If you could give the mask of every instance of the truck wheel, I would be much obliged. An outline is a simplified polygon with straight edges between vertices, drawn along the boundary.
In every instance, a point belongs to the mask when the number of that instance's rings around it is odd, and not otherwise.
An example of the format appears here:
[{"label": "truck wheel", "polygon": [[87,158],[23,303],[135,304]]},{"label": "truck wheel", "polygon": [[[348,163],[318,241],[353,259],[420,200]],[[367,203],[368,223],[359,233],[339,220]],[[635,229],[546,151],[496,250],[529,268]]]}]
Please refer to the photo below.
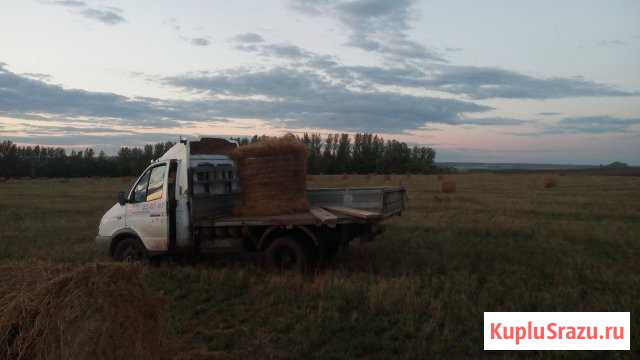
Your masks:
[{"label": "truck wheel", "polygon": [[148,255],[146,250],[139,240],[135,238],[125,238],[118,243],[113,253],[113,257],[116,261],[131,262],[144,262],[148,259]]},{"label": "truck wheel", "polygon": [[291,237],[282,237],[273,241],[266,251],[265,258],[267,266],[271,269],[283,271],[289,270],[293,270],[301,272],[305,271],[309,266],[309,257],[303,245]]}]

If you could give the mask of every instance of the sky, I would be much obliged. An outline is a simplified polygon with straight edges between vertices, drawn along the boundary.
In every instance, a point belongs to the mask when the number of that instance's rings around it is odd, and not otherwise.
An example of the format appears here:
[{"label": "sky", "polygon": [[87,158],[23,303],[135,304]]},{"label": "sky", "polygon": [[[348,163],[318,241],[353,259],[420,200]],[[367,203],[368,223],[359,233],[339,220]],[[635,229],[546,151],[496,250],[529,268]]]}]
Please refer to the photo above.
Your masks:
[{"label": "sky", "polygon": [[288,133],[371,132],[412,144],[433,146],[440,161],[505,162],[576,164],[606,164],[617,160],[640,166],[640,0],[496,1],[340,0],[218,1],[4,0],[0,17],[0,140],[74,148],[92,147],[112,152],[122,145],[140,145],[160,141],[176,141],[178,137],[274,135]]}]

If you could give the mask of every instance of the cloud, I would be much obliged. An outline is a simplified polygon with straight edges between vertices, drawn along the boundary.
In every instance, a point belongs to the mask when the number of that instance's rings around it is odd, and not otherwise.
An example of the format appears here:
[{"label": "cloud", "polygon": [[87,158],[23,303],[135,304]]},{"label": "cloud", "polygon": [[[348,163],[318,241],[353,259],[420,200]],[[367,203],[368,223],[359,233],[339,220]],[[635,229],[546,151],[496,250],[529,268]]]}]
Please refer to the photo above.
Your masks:
[{"label": "cloud", "polygon": [[[172,31],[175,32],[179,39],[188,43],[194,46],[203,47],[210,46],[211,42],[208,36],[203,36],[193,37],[187,36],[182,33],[182,27],[177,19],[173,17],[167,18],[162,21],[163,24],[171,28]],[[200,32],[203,28],[199,26],[195,28]]]},{"label": "cloud", "polygon": [[[511,126],[524,124],[525,120],[503,117],[482,117],[481,114],[495,109],[474,102],[386,91],[377,85],[423,86],[427,88],[470,95],[475,98],[485,98],[491,95],[505,96],[505,90],[498,86],[489,87],[494,93],[488,93],[485,76],[491,71],[468,72],[468,67],[462,68],[462,75],[440,78],[417,67],[384,68],[360,66],[346,66],[329,61],[323,66],[315,67],[308,65],[322,57],[313,53],[305,53],[303,65],[298,67],[282,66],[263,69],[238,68],[212,72],[199,72],[159,78],[163,84],[198,94],[198,100],[161,99],[140,97],[127,97],[116,94],[64,88],[9,71],[4,65],[0,66],[0,115],[17,118],[36,118],[41,120],[72,121],[93,121],[131,127],[175,127],[184,122],[211,122],[217,119],[259,119],[271,126],[292,129],[312,128],[337,130],[400,133],[420,129],[429,124]],[[522,87],[515,93],[521,96],[536,96],[541,93],[562,96],[578,93],[571,87],[559,87],[563,92],[542,80],[525,77],[523,82],[522,75],[507,72],[507,76],[491,80],[495,84],[508,84],[507,89],[511,89],[517,84]],[[549,132],[595,131],[612,131],[634,123],[607,118],[581,120],[565,120],[545,130]],[[619,94],[615,90],[579,79],[578,84],[589,84],[600,90],[600,94]],[[596,92],[591,89],[579,93],[595,96]],[[466,84],[461,89],[451,84]],[[376,86],[359,86],[363,83]]]},{"label": "cloud", "polygon": [[524,99],[554,99],[570,97],[621,96],[638,96],[640,93],[620,90],[610,85],[598,83],[579,77],[568,78],[564,77],[538,78],[512,71],[489,67],[458,66],[452,65],[441,65],[432,67],[428,72],[418,67],[385,68],[375,67],[348,67],[343,70],[353,73],[360,81],[375,84],[390,85],[413,88],[419,88],[466,96],[475,100],[495,98]]},{"label": "cloud", "polygon": [[312,1],[308,0],[293,0],[291,4],[293,9],[303,14],[315,16],[323,16],[335,18],[350,31],[349,38],[346,45],[370,52],[377,53],[396,60],[445,61],[443,57],[436,52],[417,42],[409,39],[407,33],[410,29],[409,21],[413,16],[413,0],[398,0],[394,1],[380,0],[331,1],[325,0]]},{"label": "cloud", "polygon": [[36,118],[40,120],[101,122],[107,124],[136,127],[176,127],[183,121],[198,122],[211,122],[221,118],[240,119],[260,119],[272,126],[294,129],[306,128],[397,133],[418,129],[427,123],[441,123],[460,124],[465,114],[486,112],[493,108],[465,101],[408,95],[379,91],[354,91],[334,83],[313,72],[286,68],[248,71],[244,68],[212,73],[200,73],[164,78],[166,84],[208,96],[198,100],[166,100],[139,97],[133,98],[111,93],[94,92],[76,89],[67,89],[13,73],[0,66],[0,115],[21,119]]},{"label": "cloud", "polygon": [[546,99],[583,96],[629,96],[638,95],[638,93],[627,92],[619,90],[609,85],[602,84],[580,78],[561,78],[561,77],[542,79],[502,69],[486,67],[458,66],[441,66],[438,71],[433,74],[430,79],[426,80],[425,84],[450,93],[466,95],[474,99],[503,98],[515,98]]},{"label": "cloud", "polygon": [[532,122],[525,120],[520,119],[505,117],[485,117],[481,118],[462,118],[455,122],[455,124],[464,125],[494,126],[511,126],[520,125]]},{"label": "cloud", "polygon": [[13,73],[0,64],[0,114],[8,117],[27,118],[33,116],[41,116],[49,114],[58,118],[66,119],[85,118],[111,118],[114,122],[123,121],[141,125],[150,124],[157,126],[170,125],[168,119],[177,119],[177,110],[170,104],[161,100],[145,98],[130,98],[112,93],[94,92],[76,89],[66,89],[60,86],[46,83],[40,80]]},{"label": "cloud", "polygon": [[301,13],[309,15],[314,15],[318,16],[323,14],[331,4],[332,5],[336,4],[334,0],[293,0],[289,3],[292,9]]},{"label": "cloud", "polygon": [[126,20],[122,15],[122,9],[115,7],[109,6],[97,8],[91,7],[84,1],[66,0],[59,1],[43,2],[46,4],[59,6],[69,8],[75,13],[89,19],[95,20],[107,25],[114,25],[126,22]]},{"label": "cloud", "polygon": [[[505,134],[517,136],[528,136],[575,134],[588,134],[593,135],[613,133],[625,133],[634,132],[632,128],[640,124],[640,118],[624,118],[602,115],[600,116],[566,117],[554,123],[546,124],[539,126],[539,130],[527,132],[510,132]],[[640,134],[640,132],[635,133]]]},{"label": "cloud", "polygon": [[628,43],[624,41],[618,40],[602,40],[597,43],[598,46],[606,47],[617,46],[624,46],[628,45]]},{"label": "cloud", "polygon": [[416,42],[407,39],[403,36],[391,36],[386,40],[375,40],[370,36],[366,36],[362,34],[353,34],[350,38],[346,45],[358,48],[365,51],[381,53],[393,57],[396,61],[411,60],[428,60],[445,62],[445,59],[434,51]]},{"label": "cloud", "polygon": [[[54,78],[51,75],[42,73],[23,73],[22,75],[27,77],[43,81],[50,81]],[[2,68],[2,64],[0,62],[0,68]]]},{"label": "cloud", "polygon": [[206,46],[210,45],[210,40],[203,38],[192,38],[190,41],[191,44],[195,46]]},{"label": "cloud", "polygon": [[573,97],[639,96],[640,92],[624,91],[610,85],[595,82],[579,77],[561,77],[539,78],[499,68],[450,65],[431,65],[427,67],[421,65],[402,63],[391,66],[345,66],[332,56],[318,54],[292,44],[272,44],[268,43],[250,44],[239,43],[235,48],[241,51],[250,52],[258,55],[296,62],[296,66],[305,66],[329,77],[336,83],[364,89],[372,89],[379,85],[431,90],[458,95],[463,95],[475,100],[481,100],[495,98],[524,99],[555,99]]},{"label": "cloud", "polygon": [[[556,99],[572,97],[609,97],[640,96],[640,92],[621,90],[612,85],[595,82],[581,77],[536,77],[495,67],[484,67],[412,62],[406,62],[406,58],[431,58],[420,45],[408,41],[405,32],[409,27],[412,1],[401,1],[393,2],[374,0],[361,0],[346,2],[327,0],[298,0],[291,3],[295,10],[311,16],[333,16],[348,24],[351,30],[350,41],[353,45],[389,55],[388,48],[393,45],[396,56],[402,54],[401,58],[388,59],[387,66],[346,66],[333,56],[317,54],[293,44],[277,44],[265,42],[259,35],[251,33],[235,36],[236,49],[261,56],[293,62],[296,68],[302,66],[316,71],[329,78],[334,83],[362,90],[375,90],[380,86],[391,86],[403,88],[425,90],[464,96],[474,100],[502,98],[511,99]],[[378,34],[382,38],[390,35],[389,42],[378,39]],[[252,42],[247,40],[263,40],[259,42]]]},{"label": "cloud", "polygon": [[62,1],[53,1],[52,4],[67,7],[86,7],[87,5],[85,2],[81,1],[68,0],[64,0]]},{"label": "cloud", "polygon": [[162,21],[163,24],[169,26],[172,30],[176,32],[180,32],[181,28],[180,24],[179,24],[177,19],[173,17],[169,18],[168,18]]},{"label": "cloud", "polygon": [[81,11],[82,15],[88,18],[93,19],[108,25],[113,25],[127,21],[121,15],[115,11],[110,9],[109,10],[105,10],[90,8]]},{"label": "cloud", "polygon": [[542,112],[538,113],[538,115],[545,116],[550,116],[561,115],[564,113],[558,112]]},{"label": "cloud", "polygon": [[[115,150],[123,146],[139,146],[145,143],[152,143],[168,141],[177,141],[179,135],[163,133],[147,133],[132,132],[128,133],[115,133],[111,135],[103,134],[97,135],[75,134],[47,135],[11,136],[3,136],[3,139],[9,140],[17,143],[38,144],[44,144],[50,146],[60,146],[64,147],[71,146],[89,146],[102,149]],[[191,138],[191,136],[183,136],[184,137]]]},{"label": "cloud", "polygon": [[248,52],[257,54],[261,56],[268,57],[279,58],[287,60],[310,60],[317,56],[315,54],[296,45],[284,43],[270,44],[263,43],[263,41],[242,41],[234,40],[238,43],[234,48],[240,51]]},{"label": "cloud", "polygon": [[310,56],[308,52],[301,48],[297,46],[289,44],[273,44],[269,45],[266,45],[262,47],[263,54],[278,57],[294,59],[306,58]]},{"label": "cloud", "polygon": [[241,69],[211,73],[202,73],[190,74],[164,78],[165,83],[191,91],[202,92],[212,95],[250,96],[261,95],[271,98],[296,98],[310,96],[320,92],[326,92],[331,86],[314,73],[306,71],[298,71],[282,67],[277,67],[262,71],[252,71]]},{"label": "cloud", "polygon": [[595,134],[623,132],[628,131],[633,126],[640,125],[640,118],[623,118],[608,116],[586,116],[584,117],[567,117],[562,119],[555,124],[551,124],[545,127],[544,133],[551,134],[565,134],[569,133],[578,134]]},{"label": "cloud", "polygon": [[101,133],[114,135],[124,133],[130,133],[130,130],[117,130],[110,126],[106,127],[92,126],[93,125],[83,126],[74,125],[76,126],[60,125],[40,125],[28,123],[20,123],[19,128],[15,128],[10,130],[4,129],[0,130],[0,134],[15,133],[21,133],[28,132],[30,136],[37,135],[49,135],[53,134],[60,135],[76,135],[92,133]]},{"label": "cloud", "polygon": [[[338,74],[342,76],[347,76],[347,73],[338,69],[340,65],[335,57],[328,55],[323,55],[312,52],[293,44],[255,43],[249,43],[247,44],[239,42],[234,48],[240,51],[252,53],[260,56],[292,62],[294,62],[293,67],[306,66],[315,70],[327,70],[331,69],[334,75]],[[339,80],[338,82],[343,82]]]},{"label": "cloud", "polygon": [[265,41],[263,37],[261,35],[254,33],[248,32],[250,33],[237,34],[239,35],[234,36],[232,40],[233,40],[240,43],[261,43]]},{"label": "cloud", "polygon": [[[186,90],[203,94],[211,97],[205,104],[218,111],[217,116],[236,118],[258,118],[267,120],[272,125],[290,128],[315,128],[356,131],[387,132],[404,132],[420,128],[426,123],[444,123],[457,124],[464,123],[463,113],[475,113],[489,111],[490,107],[458,100],[416,96],[379,91],[354,91],[328,80],[323,76],[311,71],[280,67],[271,69],[248,71],[244,69],[210,73],[196,73],[164,78],[165,83]],[[219,96],[241,97],[237,100],[223,99]]]}]

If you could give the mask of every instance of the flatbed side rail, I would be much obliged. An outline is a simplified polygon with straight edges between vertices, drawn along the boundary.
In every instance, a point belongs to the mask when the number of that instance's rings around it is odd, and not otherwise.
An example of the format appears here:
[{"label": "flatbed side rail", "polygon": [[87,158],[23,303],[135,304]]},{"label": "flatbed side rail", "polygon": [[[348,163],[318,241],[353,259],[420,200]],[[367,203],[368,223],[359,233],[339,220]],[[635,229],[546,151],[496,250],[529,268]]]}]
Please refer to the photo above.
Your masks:
[{"label": "flatbed side rail", "polygon": [[381,214],[382,217],[386,217],[403,212],[406,201],[406,190],[402,187],[355,187],[353,188],[312,188],[307,190],[307,196],[312,207],[341,207],[357,209]]}]

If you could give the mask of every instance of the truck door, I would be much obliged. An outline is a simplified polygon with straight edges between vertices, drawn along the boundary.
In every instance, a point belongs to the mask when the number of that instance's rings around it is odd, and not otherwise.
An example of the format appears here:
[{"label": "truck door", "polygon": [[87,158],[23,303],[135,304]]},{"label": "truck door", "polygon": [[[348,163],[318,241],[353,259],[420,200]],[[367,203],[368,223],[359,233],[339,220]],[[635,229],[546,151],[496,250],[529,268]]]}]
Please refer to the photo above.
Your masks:
[{"label": "truck door", "polygon": [[141,177],[131,191],[126,207],[126,214],[125,218],[126,226],[132,229],[138,234],[146,248],[150,251],[167,251],[168,245],[167,200],[169,197],[167,193],[167,181],[168,167],[166,163],[161,163],[149,167]]}]

